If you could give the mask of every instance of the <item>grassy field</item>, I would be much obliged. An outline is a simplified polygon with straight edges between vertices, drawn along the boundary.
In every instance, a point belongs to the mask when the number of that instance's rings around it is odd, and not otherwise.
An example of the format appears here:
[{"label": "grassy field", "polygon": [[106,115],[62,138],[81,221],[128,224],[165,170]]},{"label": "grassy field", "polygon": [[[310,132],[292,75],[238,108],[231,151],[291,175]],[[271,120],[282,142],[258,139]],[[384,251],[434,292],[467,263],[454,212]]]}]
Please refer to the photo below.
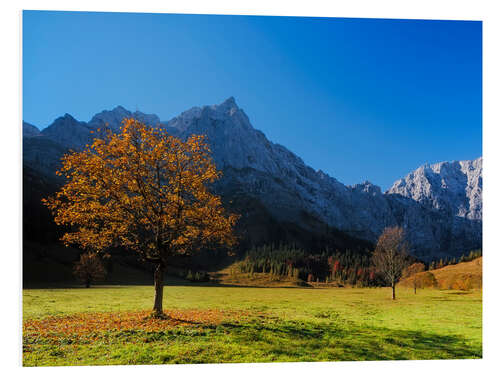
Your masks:
[{"label": "grassy field", "polygon": [[51,289],[25,289],[23,293],[23,366],[195,363],[314,361],[414,359],[480,358],[482,354],[482,291],[461,292],[457,291],[419,290],[416,297],[411,289],[398,288],[396,301],[390,300],[390,290],[386,288],[276,288],[197,286],[166,286],[165,291],[165,309],[170,318],[160,321],[148,319],[147,315],[153,304],[153,286],[101,286],[93,288]]}]

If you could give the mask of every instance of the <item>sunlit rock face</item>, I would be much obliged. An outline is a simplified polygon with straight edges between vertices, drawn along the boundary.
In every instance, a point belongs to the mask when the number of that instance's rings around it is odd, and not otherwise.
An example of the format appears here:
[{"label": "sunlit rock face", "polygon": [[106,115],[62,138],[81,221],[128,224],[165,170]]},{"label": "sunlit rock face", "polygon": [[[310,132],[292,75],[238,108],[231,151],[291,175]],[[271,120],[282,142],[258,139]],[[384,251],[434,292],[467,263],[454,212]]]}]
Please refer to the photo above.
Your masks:
[{"label": "sunlit rock face", "polygon": [[475,160],[449,163],[445,162],[421,168],[398,182],[385,194],[379,187],[367,182],[351,186],[346,186],[321,171],[316,171],[308,166],[297,156],[281,145],[270,142],[261,131],[254,129],[244,111],[237,106],[233,97],[219,105],[194,108],[167,122],[168,126],[178,129],[180,136],[185,138],[190,134],[206,134],[211,144],[215,161],[219,168],[226,171],[225,176],[219,185],[220,189],[237,185],[240,191],[257,196],[281,220],[300,221],[303,211],[325,223],[359,238],[375,241],[386,226],[403,225],[415,252],[424,257],[437,256],[459,253],[465,249],[481,246],[482,228],[482,157]]},{"label": "sunlit rock face", "polygon": [[482,220],[482,156],[474,160],[466,161],[444,162],[422,166],[402,179],[395,182],[393,186],[389,189],[388,193],[393,194],[399,194],[413,199],[428,207],[448,212],[453,215],[473,220]]},{"label": "sunlit rock face", "polygon": [[[404,227],[414,254],[424,259],[458,254],[481,246],[482,230],[482,158],[471,161],[447,162],[421,167],[393,185],[389,191],[383,193],[379,187],[367,182],[351,186],[346,186],[320,170],[316,171],[304,163],[302,159],[283,146],[269,141],[263,133],[253,127],[248,117],[232,97],[220,104],[193,108],[168,121],[162,121],[155,115],[149,115],[138,112],[133,113],[120,106],[110,111],[104,111],[94,116],[89,123],[79,122],[68,115],[58,119],[41,133],[41,137],[57,143],[60,148],[81,147],[89,141],[91,130],[106,125],[116,131],[124,117],[134,117],[152,126],[162,126],[171,134],[185,139],[192,134],[205,134],[211,147],[213,158],[219,169],[223,171],[223,177],[214,187],[221,194],[233,200],[243,196],[257,198],[277,220],[289,222],[314,230],[326,224],[355,237],[374,242],[386,226],[400,225]],[[40,142],[40,148],[32,144],[24,161],[40,160],[40,153],[52,158],[60,154],[60,150],[51,154],[45,150],[50,144]]]}]

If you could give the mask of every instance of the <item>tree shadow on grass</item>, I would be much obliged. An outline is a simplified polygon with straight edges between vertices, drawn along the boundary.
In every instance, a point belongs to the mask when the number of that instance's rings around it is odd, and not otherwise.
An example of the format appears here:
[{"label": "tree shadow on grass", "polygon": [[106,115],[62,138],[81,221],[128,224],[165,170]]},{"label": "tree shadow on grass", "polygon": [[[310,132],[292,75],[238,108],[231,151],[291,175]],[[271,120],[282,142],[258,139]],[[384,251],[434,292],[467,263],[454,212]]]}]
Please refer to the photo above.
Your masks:
[{"label": "tree shadow on grass", "polygon": [[334,323],[309,323],[297,324],[297,322],[276,322],[272,325],[264,323],[258,324],[232,324],[228,323],[221,325],[230,331],[241,345],[250,349],[257,343],[265,345],[270,352],[282,357],[287,357],[291,360],[348,361],[439,359],[451,359],[482,358],[482,349],[480,345],[471,346],[464,337],[456,335],[442,335],[413,330],[403,330],[373,327],[352,326],[347,329]]},{"label": "tree shadow on grass", "polygon": [[473,293],[470,291],[451,291],[446,294],[455,295],[468,295]]}]

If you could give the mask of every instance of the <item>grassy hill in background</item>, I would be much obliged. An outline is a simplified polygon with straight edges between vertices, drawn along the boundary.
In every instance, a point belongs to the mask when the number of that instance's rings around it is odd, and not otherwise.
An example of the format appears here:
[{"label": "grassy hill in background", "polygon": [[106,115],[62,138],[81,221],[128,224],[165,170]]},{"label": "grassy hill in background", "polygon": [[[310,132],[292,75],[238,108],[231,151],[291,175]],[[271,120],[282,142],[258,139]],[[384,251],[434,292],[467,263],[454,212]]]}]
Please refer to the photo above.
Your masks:
[{"label": "grassy hill in background", "polygon": [[[417,282],[423,288],[434,287],[441,289],[452,289],[461,290],[482,289],[482,257],[480,257],[471,261],[458,263],[459,264],[445,266],[445,267],[416,274]],[[399,284],[401,286],[413,288],[413,277],[410,277],[402,280]]]}]

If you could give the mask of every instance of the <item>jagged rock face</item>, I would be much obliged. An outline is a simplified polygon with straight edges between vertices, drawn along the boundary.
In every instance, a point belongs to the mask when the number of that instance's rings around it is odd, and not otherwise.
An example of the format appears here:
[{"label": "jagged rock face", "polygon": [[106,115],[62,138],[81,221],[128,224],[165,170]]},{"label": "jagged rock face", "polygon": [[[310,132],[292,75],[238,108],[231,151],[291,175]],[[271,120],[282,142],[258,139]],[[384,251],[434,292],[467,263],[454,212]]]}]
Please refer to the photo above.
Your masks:
[{"label": "jagged rock face", "polygon": [[474,220],[482,220],[482,157],[474,160],[468,161],[443,162],[431,165],[426,165],[422,166],[402,179],[395,182],[388,192],[390,194],[399,194],[413,199],[428,207],[447,212],[452,215]]},{"label": "jagged rock face", "polygon": [[194,108],[169,121],[166,125],[179,131],[181,137],[185,138],[191,134],[201,134],[206,135],[212,147],[213,157],[220,170],[230,166],[237,169],[250,168],[275,175],[279,173],[281,157],[277,155],[275,150],[262,132],[253,129],[246,114],[235,103],[234,98],[230,98],[218,106],[206,106],[202,108]]},{"label": "jagged rock face", "polygon": [[[419,169],[396,183],[386,194],[379,187],[367,182],[351,186],[346,186],[321,171],[316,171],[308,166],[297,156],[281,145],[270,142],[262,132],[253,128],[248,117],[232,97],[219,105],[195,107],[166,122],[160,122],[156,115],[146,115],[138,112],[132,113],[121,107],[95,115],[89,123],[78,122],[68,115],[56,121],[41,134],[62,145],[85,144],[90,136],[90,131],[107,123],[111,129],[117,130],[123,117],[135,117],[153,126],[163,126],[171,134],[185,139],[192,134],[205,134],[211,146],[213,158],[219,169],[223,171],[223,177],[214,187],[218,193],[231,200],[240,197],[251,197],[262,203],[277,220],[295,223],[309,230],[317,230],[328,225],[357,238],[374,242],[386,226],[400,225],[404,227],[415,254],[424,259],[460,254],[464,251],[481,246],[481,211],[482,159],[453,163],[442,163]],[[25,155],[25,160],[33,160],[33,155]]]},{"label": "jagged rock face", "polygon": [[105,110],[93,116],[93,118],[89,121],[88,126],[94,129],[108,127],[114,131],[118,130],[122,124],[122,120],[125,118],[134,118],[148,125],[153,126],[157,126],[160,124],[160,120],[158,116],[154,114],[147,114],[137,111],[133,113],[127,110],[123,106],[118,106],[111,111]]},{"label": "jagged rock face", "polygon": [[[215,161],[219,169],[224,170],[224,177],[217,187],[223,192],[227,190],[243,192],[258,197],[277,218],[307,225],[301,218],[303,212],[316,219],[354,236],[374,242],[386,226],[401,225],[405,228],[412,246],[422,257],[443,256],[480,246],[482,233],[480,222],[471,219],[480,218],[481,200],[480,188],[482,171],[478,167],[478,161],[457,163],[462,174],[454,172],[447,162],[435,168],[447,176],[446,185],[434,186],[435,196],[442,196],[439,205],[427,204],[412,195],[404,194],[398,195],[393,191],[384,194],[379,187],[367,182],[353,186],[346,186],[321,171],[316,171],[304,164],[302,160],[284,147],[268,141],[263,133],[253,128],[247,116],[236,104],[233,97],[218,106],[196,107],[169,121],[167,125],[177,129],[183,139],[192,134],[205,134],[211,144]],[[463,204],[454,211],[444,210],[463,194],[471,203]],[[472,207],[471,213],[463,214],[467,207]]]},{"label": "jagged rock face", "polygon": [[63,146],[74,149],[79,149],[86,144],[88,144],[92,139],[89,126],[84,122],[78,121],[69,114],[65,114],[65,115],[57,119],[40,133],[45,137]]},{"label": "jagged rock face", "polygon": [[92,142],[94,135],[92,132],[99,128],[108,127],[114,131],[118,130],[124,117],[132,117],[152,126],[160,126],[160,119],[155,114],[147,114],[137,111],[133,113],[120,106],[119,106],[110,111],[103,111],[95,115],[88,123],[77,120],[68,114],[58,118],[49,126],[40,132],[36,127],[27,123],[23,122],[23,162],[27,165],[48,175],[51,177],[55,177],[55,171],[60,167],[60,159],[63,154],[68,152],[69,149],[80,150],[87,144]]}]

